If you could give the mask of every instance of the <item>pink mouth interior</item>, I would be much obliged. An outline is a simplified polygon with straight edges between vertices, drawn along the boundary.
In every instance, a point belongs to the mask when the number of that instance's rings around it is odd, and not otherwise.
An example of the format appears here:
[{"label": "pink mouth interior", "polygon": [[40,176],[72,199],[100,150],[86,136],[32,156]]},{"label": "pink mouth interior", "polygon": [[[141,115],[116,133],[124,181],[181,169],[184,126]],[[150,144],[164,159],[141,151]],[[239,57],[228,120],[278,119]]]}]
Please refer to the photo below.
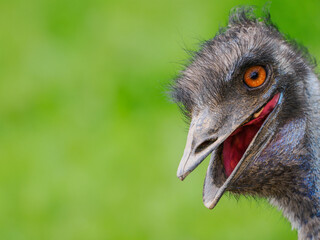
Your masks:
[{"label": "pink mouth interior", "polygon": [[254,137],[259,130],[262,125],[264,121],[277,104],[280,94],[278,93],[267,103],[262,111],[258,117],[250,121],[242,126],[238,128],[224,141],[222,155],[223,153],[223,163],[225,171],[226,176],[229,177],[232,172],[237,165],[243,155]]}]

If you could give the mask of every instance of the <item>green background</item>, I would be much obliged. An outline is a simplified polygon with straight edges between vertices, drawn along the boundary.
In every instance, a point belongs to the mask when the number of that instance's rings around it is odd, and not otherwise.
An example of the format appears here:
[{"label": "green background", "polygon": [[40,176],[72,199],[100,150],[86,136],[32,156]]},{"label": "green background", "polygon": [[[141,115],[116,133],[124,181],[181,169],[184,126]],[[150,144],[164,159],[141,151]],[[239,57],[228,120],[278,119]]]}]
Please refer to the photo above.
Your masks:
[{"label": "green background", "polygon": [[[167,99],[164,86],[182,69],[181,65],[188,57],[184,49],[197,49],[198,43],[214,36],[220,25],[225,25],[229,10],[237,4],[255,4],[261,7],[265,1],[200,0],[188,1],[166,0],[158,1],[136,0],[105,1],[37,0],[10,1],[2,0],[0,4],[0,154],[1,158],[0,177],[0,239],[62,240],[67,239],[152,239],[156,240],[227,239],[296,239],[297,235],[282,215],[263,200],[254,200],[243,197],[237,200],[226,194],[212,212],[202,205],[202,186],[208,161],[204,163],[182,183],[176,177],[176,170],[184,148],[188,127],[184,122],[178,108]],[[271,3],[271,17],[280,29],[307,46],[314,56],[320,58],[320,1],[281,0]]]}]

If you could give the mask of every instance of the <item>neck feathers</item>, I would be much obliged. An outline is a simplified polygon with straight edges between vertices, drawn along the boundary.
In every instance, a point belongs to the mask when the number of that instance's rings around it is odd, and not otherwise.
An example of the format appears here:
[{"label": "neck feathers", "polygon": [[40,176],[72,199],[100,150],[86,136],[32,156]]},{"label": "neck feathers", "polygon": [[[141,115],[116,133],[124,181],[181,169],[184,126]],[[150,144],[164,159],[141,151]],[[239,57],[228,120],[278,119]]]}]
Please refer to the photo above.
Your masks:
[{"label": "neck feathers", "polygon": [[306,151],[304,151],[306,155],[301,157],[306,159],[307,164],[306,168],[301,170],[297,179],[299,179],[295,184],[294,188],[287,188],[290,189],[294,189],[294,191],[287,192],[282,196],[278,196],[270,199],[270,203],[282,210],[284,216],[291,222],[293,229],[297,229],[298,233],[298,237],[300,240],[305,239],[320,239],[320,158],[320,82],[314,73],[310,73],[305,85],[305,94],[309,110],[307,111],[305,130],[306,141],[303,144]]},{"label": "neck feathers", "polygon": [[292,228],[298,230],[298,240],[304,240],[308,239],[311,240],[316,240],[320,239],[320,220],[319,203],[307,198],[300,198],[300,197],[293,199],[294,195],[289,197],[285,197],[278,199],[271,199],[270,202],[273,205],[277,207],[282,211],[284,216],[291,222]]}]

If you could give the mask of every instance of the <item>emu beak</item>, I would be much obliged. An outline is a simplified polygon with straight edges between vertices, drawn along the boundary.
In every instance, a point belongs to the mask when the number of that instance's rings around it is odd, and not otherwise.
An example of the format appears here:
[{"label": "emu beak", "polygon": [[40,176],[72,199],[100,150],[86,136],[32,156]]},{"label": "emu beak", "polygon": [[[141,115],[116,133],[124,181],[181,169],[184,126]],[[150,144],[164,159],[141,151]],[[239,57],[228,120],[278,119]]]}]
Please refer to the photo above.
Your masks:
[{"label": "emu beak", "polygon": [[[185,150],[177,171],[177,176],[182,180],[198,166],[208,155],[212,153],[204,184],[203,195],[203,199],[204,205],[211,210],[217,203],[229,185],[236,181],[249,164],[256,159],[271,140],[273,131],[277,126],[276,118],[280,110],[282,99],[282,93],[276,93],[264,101],[262,106],[252,107],[252,112],[250,115],[238,114],[228,115],[218,112],[213,112],[208,109],[205,109],[192,118],[186,144]],[[252,124],[261,113],[263,122],[262,125],[251,140],[241,158],[236,164],[230,175],[223,173],[224,166],[222,165],[221,158],[218,148],[236,129],[240,128],[246,124]],[[229,107],[227,112],[238,112]],[[239,110],[238,113],[246,112]],[[213,169],[216,169],[215,175]],[[262,112],[261,107],[264,109]]]},{"label": "emu beak", "polygon": [[[183,156],[180,162],[177,173],[178,179],[182,180],[198,166],[207,156],[219,146],[232,131],[226,131],[223,135],[219,135],[220,129],[220,122],[221,117],[216,113],[210,112],[207,108],[192,119],[189,130],[186,145]],[[219,130],[219,132],[216,131]]]}]

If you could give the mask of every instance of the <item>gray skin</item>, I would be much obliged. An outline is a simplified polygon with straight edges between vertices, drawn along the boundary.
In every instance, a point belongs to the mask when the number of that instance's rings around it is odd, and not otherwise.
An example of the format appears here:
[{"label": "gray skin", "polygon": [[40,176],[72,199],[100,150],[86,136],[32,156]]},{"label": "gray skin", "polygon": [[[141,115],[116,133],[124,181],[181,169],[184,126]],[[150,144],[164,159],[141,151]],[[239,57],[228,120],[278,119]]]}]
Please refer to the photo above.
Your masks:
[{"label": "gray skin", "polygon": [[[228,26],[224,28],[211,40],[204,43],[200,51],[196,53],[190,63],[172,85],[172,96],[191,122],[185,150],[176,175],[182,180],[211,153],[211,157],[204,184],[203,199],[205,206],[211,209],[215,206],[225,191],[240,194],[263,197],[269,199],[270,203],[278,207],[297,230],[299,239],[320,239],[320,194],[319,190],[320,132],[320,84],[314,71],[315,65],[306,50],[285,37],[271,22],[267,12],[261,19],[254,16],[252,7],[236,9],[230,16]],[[221,157],[222,143],[227,137],[267,103],[278,92],[281,98],[252,141],[236,167],[229,177],[225,176]],[[267,80],[258,88],[249,88],[243,81],[244,70],[253,65],[261,65],[267,69]]]}]

